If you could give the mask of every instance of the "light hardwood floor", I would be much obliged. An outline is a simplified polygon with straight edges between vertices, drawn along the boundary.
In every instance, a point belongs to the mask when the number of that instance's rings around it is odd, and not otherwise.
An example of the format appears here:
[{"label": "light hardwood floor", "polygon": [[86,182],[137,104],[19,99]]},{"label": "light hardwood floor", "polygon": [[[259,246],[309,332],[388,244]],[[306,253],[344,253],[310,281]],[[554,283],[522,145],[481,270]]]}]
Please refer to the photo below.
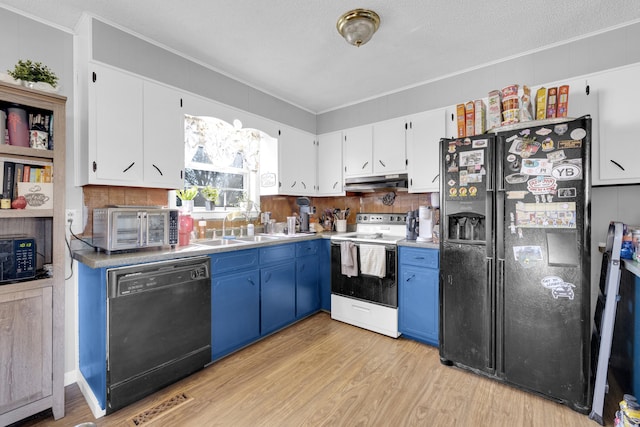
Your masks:
[{"label": "light hardwood floor", "polygon": [[[187,378],[111,415],[95,420],[76,385],[67,387],[66,417],[56,422],[49,413],[25,422],[21,426],[73,426],[84,421],[93,421],[99,426],[131,426],[131,418],[182,391],[192,399],[144,426],[236,426],[492,426],[523,426],[558,427],[599,426],[593,420],[564,406],[463,370],[441,365],[437,349],[406,339],[394,339],[331,320],[327,313],[319,313],[262,341],[234,354]],[[604,414],[608,426],[613,426],[613,415],[618,399],[613,395],[608,397]]]}]

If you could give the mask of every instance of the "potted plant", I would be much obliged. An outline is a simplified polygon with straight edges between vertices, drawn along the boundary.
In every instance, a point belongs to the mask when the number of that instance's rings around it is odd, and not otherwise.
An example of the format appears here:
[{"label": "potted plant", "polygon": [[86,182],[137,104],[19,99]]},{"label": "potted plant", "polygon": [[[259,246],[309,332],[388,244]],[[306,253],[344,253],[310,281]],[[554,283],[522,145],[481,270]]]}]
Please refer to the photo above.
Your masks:
[{"label": "potted plant", "polygon": [[14,67],[13,71],[7,70],[9,75],[16,80],[21,81],[23,85],[32,88],[43,90],[55,91],[57,84],[58,78],[54,72],[45,65],[39,62],[34,62],[30,60],[19,60],[17,64]]},{"label": "potted plant", "polygon": [[207,187],[202,188],[201,193],[205,200],[205,205],[207,210],[210,211],[214,210],[215,205],[217,201],[219,194],[219,190],[209,185],[205,186]]},{"label": "potted plant", "polygon": [[176,194],[178,198],[182,201],[182,206],[183,210],[190,212],[194,211],[193,210],[193,206],[194,202],[193,199],[198,195],[198,189],[195,185],[191,187],[183,189],[176,190]]}]

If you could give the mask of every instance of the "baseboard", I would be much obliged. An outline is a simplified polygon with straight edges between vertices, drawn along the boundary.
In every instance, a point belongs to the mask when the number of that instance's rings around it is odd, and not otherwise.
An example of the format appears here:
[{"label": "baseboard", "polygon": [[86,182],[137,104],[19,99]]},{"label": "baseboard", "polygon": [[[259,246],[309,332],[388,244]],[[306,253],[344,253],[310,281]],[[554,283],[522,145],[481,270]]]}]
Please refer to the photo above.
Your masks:
[{"label": "baseboard", "polygon": [[90,387],[81,373],[77,373],[77,383],[92,413],[96,419],[102,417],[106,415],[106,410],[101,408],[101,407]]}]

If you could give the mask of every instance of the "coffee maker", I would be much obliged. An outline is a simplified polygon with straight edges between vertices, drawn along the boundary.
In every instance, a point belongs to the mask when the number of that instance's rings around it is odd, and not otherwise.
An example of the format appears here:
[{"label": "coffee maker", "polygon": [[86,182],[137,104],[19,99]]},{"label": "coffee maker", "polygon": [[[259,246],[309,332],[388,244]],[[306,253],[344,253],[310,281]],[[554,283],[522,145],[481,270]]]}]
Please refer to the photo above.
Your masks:
[{"label": "coffee maker", "polygon": [[314,213],[315,213],[315,209],[310,205],[310,199],[306,197],[297,197],[296,202],[299,208],[300,226],[300,232],[309,232],[309,216]]},{"label": "coffee maker", "polygon": [[406,219],[406,240],[416,240],[418,235],[418,212],[414,210],[407,212]]}]

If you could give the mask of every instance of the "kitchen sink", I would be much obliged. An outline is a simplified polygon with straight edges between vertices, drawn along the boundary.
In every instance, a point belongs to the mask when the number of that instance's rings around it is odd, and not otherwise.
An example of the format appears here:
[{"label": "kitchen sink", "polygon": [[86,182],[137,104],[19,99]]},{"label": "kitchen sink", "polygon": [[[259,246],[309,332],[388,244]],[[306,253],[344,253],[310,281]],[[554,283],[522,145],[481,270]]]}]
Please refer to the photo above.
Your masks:
[{"label": "kitchen sink", "polygon": [[228,246],[245,244],[247,242],[235,239],[216,239],[214,240],[206,240],[194,242],[195,243],[199,245],[216,247],[221,246]]},{"label": "kitchen sink", "polygon": [[236,237],[235,240],[243,242],[264,242],[269,241],[278,240],[281,238],[277,236],[261,235],[256,235],[254,236],[250,236]]}]

